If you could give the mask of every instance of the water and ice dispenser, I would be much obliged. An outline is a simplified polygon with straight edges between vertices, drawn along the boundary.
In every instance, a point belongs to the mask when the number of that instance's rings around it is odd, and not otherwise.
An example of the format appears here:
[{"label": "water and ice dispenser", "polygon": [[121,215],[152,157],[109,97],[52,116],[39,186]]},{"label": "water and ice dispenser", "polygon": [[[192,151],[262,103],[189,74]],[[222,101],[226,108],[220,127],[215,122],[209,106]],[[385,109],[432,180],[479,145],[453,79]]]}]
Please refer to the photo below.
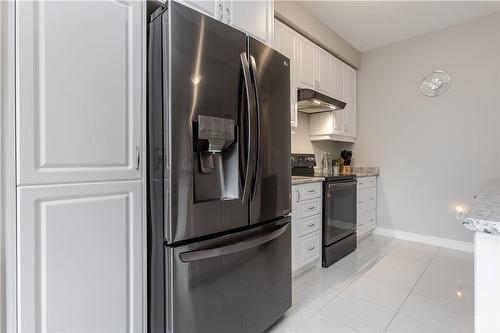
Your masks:
[{"label": "water and ice dispenser", "polygon": [[238,147],[235,143],[235,120],[209,116],[199,115],[197,121],[193,123],[193,145],[194,149],[193,156],[193,164],[194,196],[195,202],[217,200],[237,199],[239,191],[238,180]]}]

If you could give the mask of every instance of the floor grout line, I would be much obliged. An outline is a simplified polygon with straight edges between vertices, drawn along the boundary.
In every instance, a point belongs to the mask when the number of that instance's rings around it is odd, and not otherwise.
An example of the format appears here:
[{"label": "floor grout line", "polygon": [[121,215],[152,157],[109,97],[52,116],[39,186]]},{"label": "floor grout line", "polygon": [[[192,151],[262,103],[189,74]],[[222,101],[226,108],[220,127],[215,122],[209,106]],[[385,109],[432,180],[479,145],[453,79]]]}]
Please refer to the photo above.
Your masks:
[{"label": "floor grout line", "polygon": [[442,247],[438,247],[430,260],[423,271],[420,275],[415,283],[401,304],[392,318],[383,331],[385,333],[395,318],[399,313],[401,309],[406,302],[408,298],[412,293],[418,283],[422,277],[428,269],[430,265],[441,248]]}]

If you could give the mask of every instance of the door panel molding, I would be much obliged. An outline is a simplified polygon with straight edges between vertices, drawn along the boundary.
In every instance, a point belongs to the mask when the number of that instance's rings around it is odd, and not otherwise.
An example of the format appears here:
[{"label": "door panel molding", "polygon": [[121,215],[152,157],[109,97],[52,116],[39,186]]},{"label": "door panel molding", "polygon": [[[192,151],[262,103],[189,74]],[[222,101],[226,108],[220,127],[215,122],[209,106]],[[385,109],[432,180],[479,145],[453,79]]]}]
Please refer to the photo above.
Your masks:
[{"label": "door panel molding", "polygon": [[[141,179],[141,171],[136,169],[135,149],[142,146],[141,127],[143,59],[142,45],[144,41],[142,26],[142,4],[138,2],[123,3],[114,1],[101,3],[25,2],[18,3],[17,58],[16,68],[18,80],[17,112],[18,122],[17,144],[18,168],[18,185],[72,182]],[[86,21],[93,22],[85,31],[81,31]],[[76,10],[79,14],[79,19],[72,15]]]},{"label": "door panel molding", "polygon": [[[19,187],[18,216],[23,223],[18,226],[18,269],[23,272],[18,281],[18,327],[20,331],[40,332],[57,331],[71,331],[75,329],[134,332],[142,330],[143,293],[142,234],[141,181],[33,187]],[[66,309],[71,300],[72,306]]]}]

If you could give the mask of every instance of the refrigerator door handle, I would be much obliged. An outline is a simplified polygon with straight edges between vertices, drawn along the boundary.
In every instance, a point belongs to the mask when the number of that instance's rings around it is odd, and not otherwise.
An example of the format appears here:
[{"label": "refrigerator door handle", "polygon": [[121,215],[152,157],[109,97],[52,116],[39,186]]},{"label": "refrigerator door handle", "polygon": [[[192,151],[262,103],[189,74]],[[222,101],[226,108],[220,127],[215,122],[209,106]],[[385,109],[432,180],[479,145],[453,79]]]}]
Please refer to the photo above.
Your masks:
[{"label": "refrigerator door handle", "polygon": [[225,255],[250,249],[266,243],[271,241],[282,235],[286,230],[287,230],[289,223],[277,229],[263,234],[256,237],[252,237],[242,241],[237,242],[232,244],[226,245],[219,247],[206,249],[187,252],[180,253],[179,256],[182,262],[186,263],[198,260],[206,259]]},{"label": "refrigerator door handle", "polygon": [[246,53],[241,53],[240,58],[243,70],[243,75],[244,79],[246,96],[247,100],[247,123],[248,129],[247,147],[246,166],[243,190],[243,194],[241,200],[242,202],[246,201],[250,191],[250,187],[252,174],[252,168],[255,163],[255,155],[254,151],[256,145],[252,144],[254,139],[252,134],[255,126],[254,121],[255,97],[255,93],[251,84],[250,69]]},{"label": "refrigerator door handle", "polygon": [[257,73],[256,62],[254,57],[250,55],[250,65],[255,93],[256,106],[257,126],[257,157],[255,165],[255,179],[253,192],[252,197],[252,201],[253,201],[260,185],[261,171],[259,167],[261,150],[261,126],[260,103],[258,87],[257,83],[258,81]]}]

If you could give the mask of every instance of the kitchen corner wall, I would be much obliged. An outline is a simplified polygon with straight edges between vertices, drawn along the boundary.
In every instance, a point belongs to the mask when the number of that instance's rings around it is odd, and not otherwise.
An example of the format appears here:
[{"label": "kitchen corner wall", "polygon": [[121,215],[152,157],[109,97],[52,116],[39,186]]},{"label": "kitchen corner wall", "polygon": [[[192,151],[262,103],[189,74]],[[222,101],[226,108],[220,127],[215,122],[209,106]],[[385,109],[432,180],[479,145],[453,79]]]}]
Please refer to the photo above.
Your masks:
[{"label": "kitchen corner wall", "polygon": [[[332,141],[310,141],[309,119],[309,115],[298,111],[298,127],[292,128],[291,143],[291,149],[292,153],[315,153],[317,164],[320,165],[322,156],[321,153],[323,151],[332,153],[334,157],[340,156],[340,152],[345,149],[352,150],[352,143],[348,143]],[[355,161],[355,155],[353,158],[353,164]]]},{"label": "kitchen corner wall", "polygon": [[[480,18],[362,54],[361,70],[358,75],[358,135],[354,150],[356,165],[377,166],[381,168],[378,191],[378,226],[398,230],[469,242],[473,241],[473,233],[465,229],[455,218],[455,205],[462,204],[469,208],[474,196],[485,181],[492,178],[500,178],[500,13]],[[452,78],[451,88],[446,94],[434,98],[423,96],[419,88],[420,80],[429,73],[439,69],[446,70]]]}]

